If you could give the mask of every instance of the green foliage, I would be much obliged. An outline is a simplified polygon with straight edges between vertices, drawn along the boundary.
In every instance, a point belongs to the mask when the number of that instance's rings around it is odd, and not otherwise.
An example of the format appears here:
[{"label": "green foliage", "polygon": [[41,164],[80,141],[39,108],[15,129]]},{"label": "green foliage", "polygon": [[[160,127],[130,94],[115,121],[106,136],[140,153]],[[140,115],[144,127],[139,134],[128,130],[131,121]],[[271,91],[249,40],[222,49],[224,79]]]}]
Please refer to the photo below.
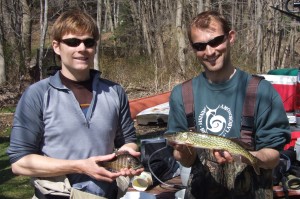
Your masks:
[{"label": "green foliage", "polygon": [[7,199],[28,199],[32,198],[33,194],[33,188],[30,184],[30,180],[28,177],[20,176],[16,176],[12,173],[8,157],[6,154],[7,147],[9,146],[9,139],[10,129],[6,129],[5,131],[0,132],[0,177],[1,175],[0,182],[0,198]]},{"label": "green foliage", "polygon": [[14,113],[16,108],[14,107],[0,107],[0,113]]}]

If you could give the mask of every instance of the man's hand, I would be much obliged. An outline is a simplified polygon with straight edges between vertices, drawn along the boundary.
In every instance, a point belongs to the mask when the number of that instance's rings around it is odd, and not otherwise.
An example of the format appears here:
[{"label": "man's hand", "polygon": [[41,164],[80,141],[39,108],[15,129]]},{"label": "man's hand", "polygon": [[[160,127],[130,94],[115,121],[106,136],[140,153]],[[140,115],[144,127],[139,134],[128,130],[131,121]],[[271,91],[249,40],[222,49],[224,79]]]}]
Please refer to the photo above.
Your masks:
[{"label": "man's hand", "polygon": [[[135,143],[129,143],[124,145],[117,151],[125,151],[129,152],[132,156],[139,158],[140,158],[141,153],[136,151],[138,147],[137,146]],[[138,170],[123,168],[125,169],[121,169],[121,171],[120,171],[123,176],[130,176],[128,177],[140,175],[144,170],[144,168],[142,168],[136,169]]]},{"label": "man's hand", "polygon": [[91,157],[87,159],[83,160],[81,160],[81,169],[84,174],[88,175],[93,178],[99,180],[107,181],[108,182],[112,182],[118,177],[122,175],[122,173],[120,172],[111,172],[106,169],[103,167],[99,166],[99,164],[100,162],[112,160],[115,156],[114,152],[113,154],[108,155]]},{"label": "man's hand", "polygon": [[173,154],[175,159],[180,162],[183,166],[188,167],[192,166],[195,161],[196,157],[196,152],[195,148],[186,146],[187,145],[177,144],[173,142],[168,142],[168,144],[174,148],[174,150]]},{"label": "man's hand", "polygon": [[217,162],[220,164],[230,163],[234,161],[234,160],[231,154],[227,151],[214,150],[213,153],[215,157]]}]

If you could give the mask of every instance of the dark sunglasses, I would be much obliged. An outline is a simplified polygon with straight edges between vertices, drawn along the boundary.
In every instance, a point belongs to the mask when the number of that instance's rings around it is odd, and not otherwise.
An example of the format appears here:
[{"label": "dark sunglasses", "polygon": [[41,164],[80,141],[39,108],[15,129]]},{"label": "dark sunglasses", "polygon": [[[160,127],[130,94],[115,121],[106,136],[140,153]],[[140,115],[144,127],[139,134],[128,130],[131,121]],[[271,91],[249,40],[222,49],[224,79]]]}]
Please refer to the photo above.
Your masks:
[{"label": "dark sunglasses", "polygon": [[86,48],[90,48],[95,46],[96,42],[93,38],[88,38],[83,40],[76,38],[70,38],[66,39],[63,39],[60,41],[68,46],[73,47],[77,47],[83,42]]},{"label": "dark sunglasses", "polygon": [[219,36],[218,36],[214,38],[206,43],[199,42],[197,43],[193,43],[192,46],[195,50],[200,51],[201,51],[205,50],[207,45],[211,46],[212,47],[216,47],[223,43],[226,37],[226,35],[221,35]]}]

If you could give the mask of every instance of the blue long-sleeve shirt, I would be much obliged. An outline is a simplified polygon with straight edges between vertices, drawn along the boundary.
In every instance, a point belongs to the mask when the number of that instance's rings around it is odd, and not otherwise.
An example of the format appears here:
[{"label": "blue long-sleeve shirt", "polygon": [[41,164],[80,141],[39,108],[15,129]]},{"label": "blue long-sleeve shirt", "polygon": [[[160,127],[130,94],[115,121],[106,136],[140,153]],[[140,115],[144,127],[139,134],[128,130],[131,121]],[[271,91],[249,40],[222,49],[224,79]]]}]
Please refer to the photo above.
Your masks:
[{"label": "blue long-sleeve shirt", "polygon": [[[13,163],[25,156],[31,154],[38,154],[60,159],[84,159],[93,156],[104,155],[112,153],[114,148],[118,148],[126,143],[135,142],[136,138],[134,124],[131,118],[128,100],[124,90],[121,86],[113,82],[100,78],[100,73],[91,69],[91,78],[93,78],[93,97],[87,112],[85,116],[71,89],[70,90],[62,84],[58,73],[50,77],[40,81],[30,86],[23,94],[16,108],[10,142],[7,152],[10,158],[10,162]],[[81,174],[73,174],[68,176],[72,185],[73,184],[92,181],[89,177]],[[101,195],[109,190],[109,183],[103,182],[92,182],[102,189],[97,194]]]}]

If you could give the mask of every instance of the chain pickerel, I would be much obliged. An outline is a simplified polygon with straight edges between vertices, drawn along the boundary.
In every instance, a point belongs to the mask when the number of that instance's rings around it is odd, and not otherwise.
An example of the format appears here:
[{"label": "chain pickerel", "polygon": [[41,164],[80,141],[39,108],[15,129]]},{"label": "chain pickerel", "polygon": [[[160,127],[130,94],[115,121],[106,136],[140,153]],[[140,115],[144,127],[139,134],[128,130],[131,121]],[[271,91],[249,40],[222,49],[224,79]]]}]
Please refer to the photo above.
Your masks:
[{"label": "chain pickerel", "polygon": [[167,140],[178,144],[182,144],[193,147],[198,148],[208,149],[215,150],[222,150],[227,151],[234,156],[242,157],[241,158],[242,162],[252,166],[257,174],[258,174],[259,176],[260,172],[258,165],[257,166],[258,159],[255,157],[240,145],[232,140],[229,139],[224,137],[208,134],[204,133],[192,132],[178,132],[176,133],[165,134],[164,136]]}]

